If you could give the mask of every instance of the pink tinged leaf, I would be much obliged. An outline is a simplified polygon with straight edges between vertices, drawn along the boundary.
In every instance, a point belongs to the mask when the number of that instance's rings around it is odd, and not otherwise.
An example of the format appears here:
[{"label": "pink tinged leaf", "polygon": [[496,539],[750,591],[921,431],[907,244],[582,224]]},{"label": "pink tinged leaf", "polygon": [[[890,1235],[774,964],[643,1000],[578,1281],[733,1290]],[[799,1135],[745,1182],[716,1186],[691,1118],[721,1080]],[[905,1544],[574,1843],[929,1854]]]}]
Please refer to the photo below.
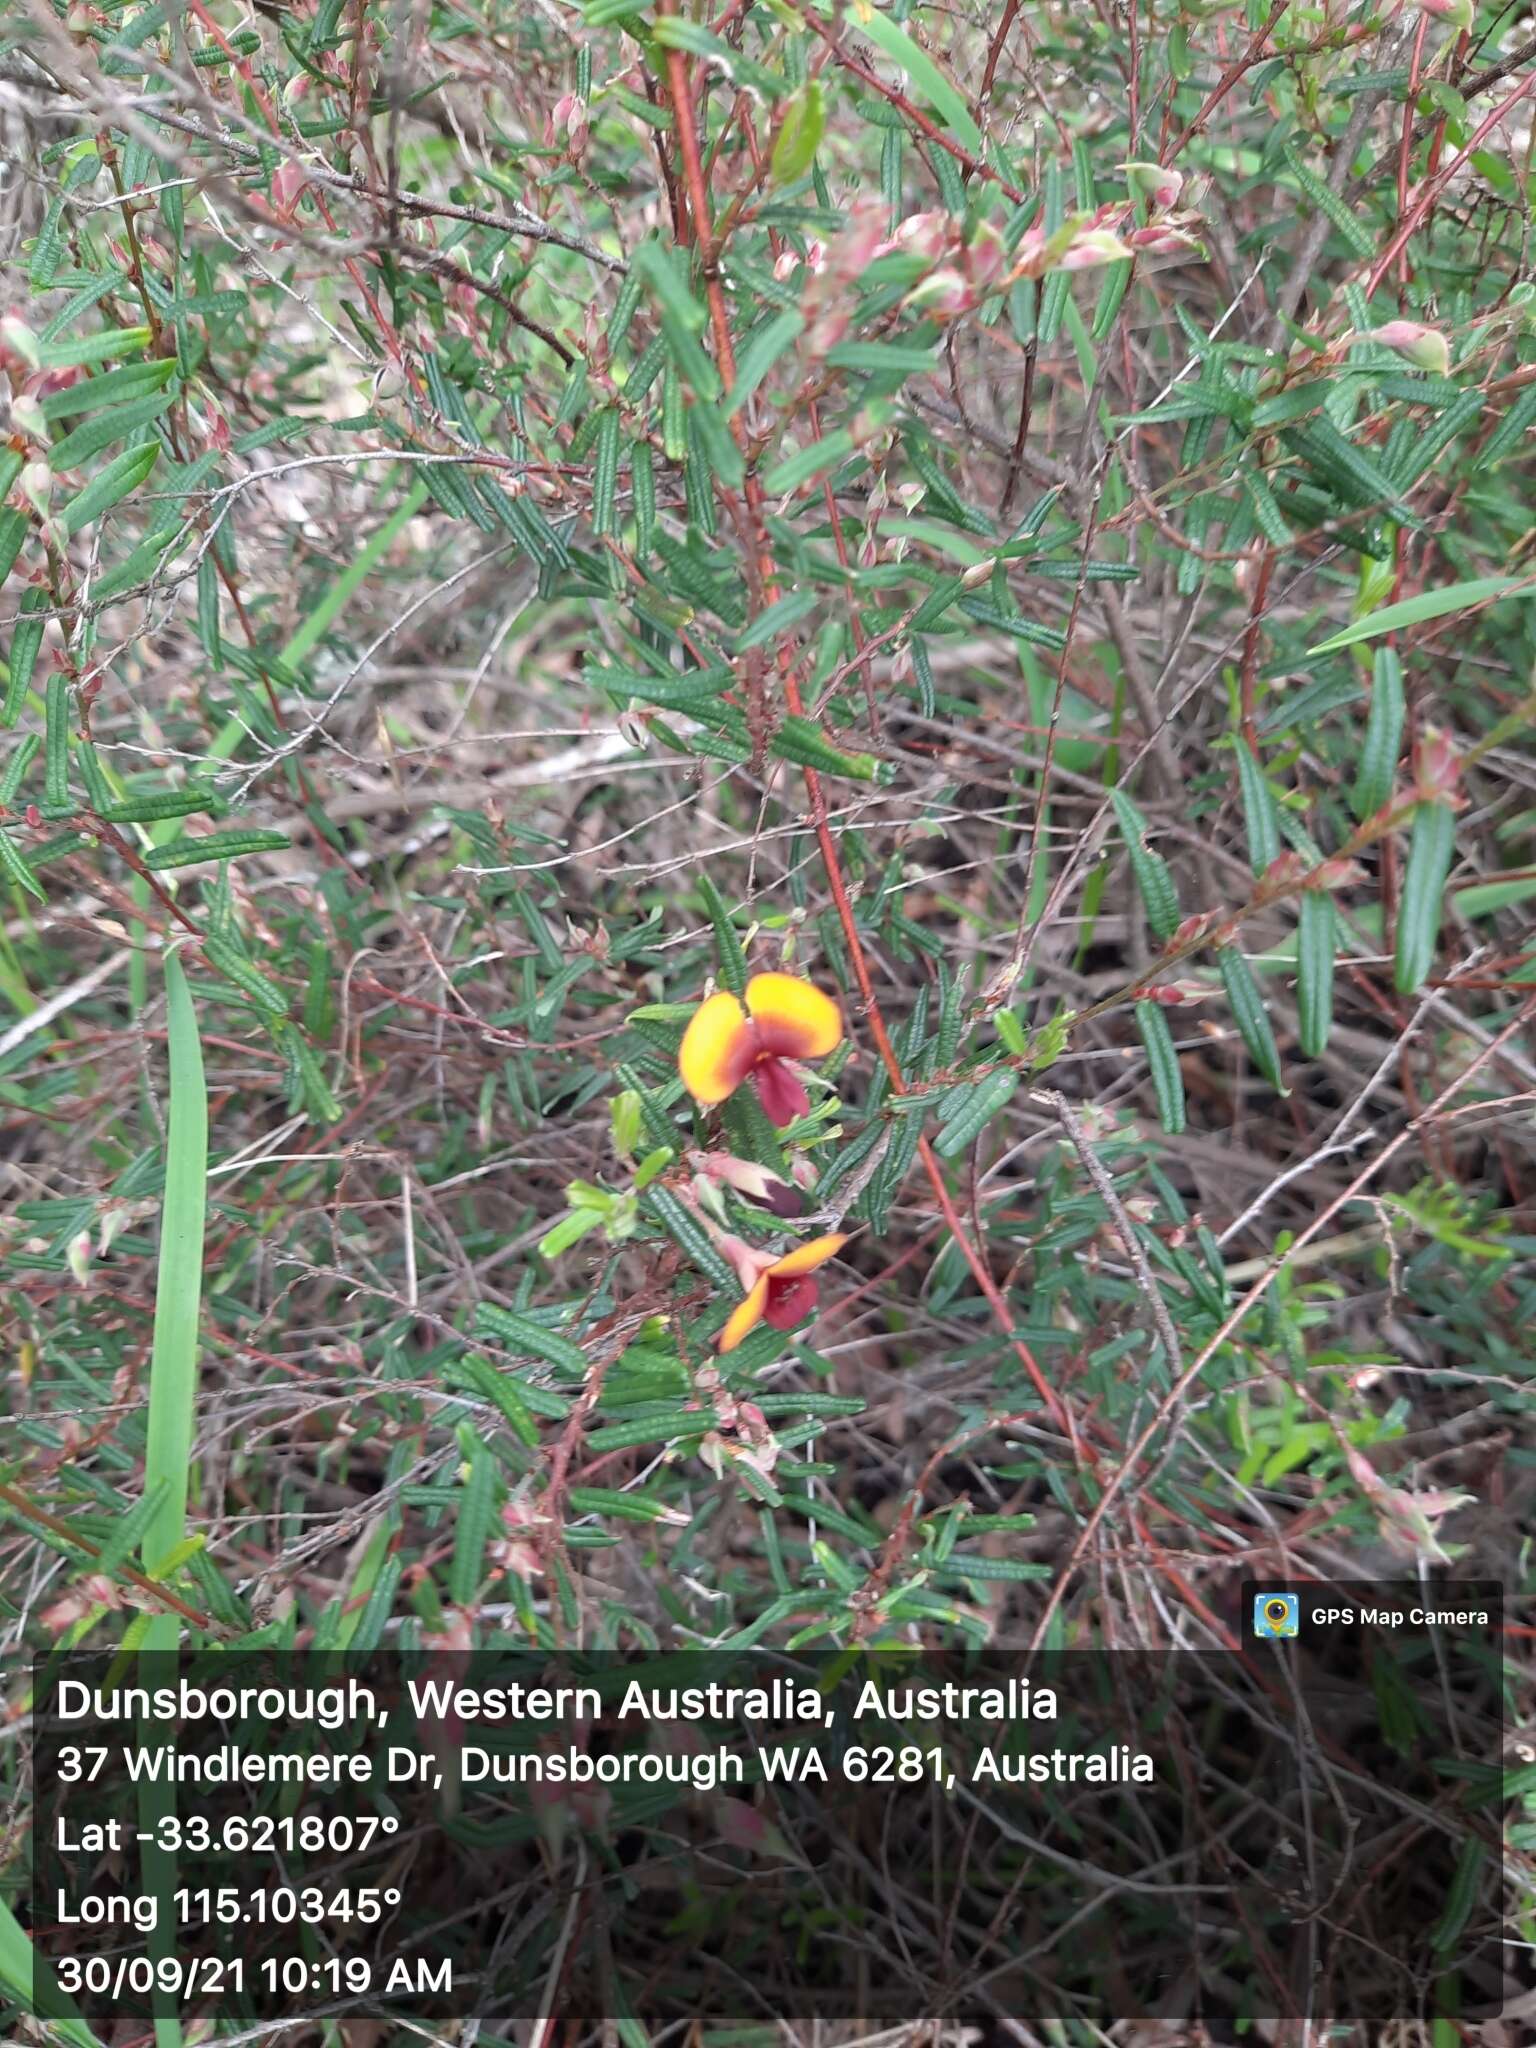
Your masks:
[{"label": "pink tinged leaf", "polygon": [[308,169],[301,163],[289,158],[280,165],[272,179],[272,200],[275,210],[283,219],[291,219],[298,200],[309,181]]}]

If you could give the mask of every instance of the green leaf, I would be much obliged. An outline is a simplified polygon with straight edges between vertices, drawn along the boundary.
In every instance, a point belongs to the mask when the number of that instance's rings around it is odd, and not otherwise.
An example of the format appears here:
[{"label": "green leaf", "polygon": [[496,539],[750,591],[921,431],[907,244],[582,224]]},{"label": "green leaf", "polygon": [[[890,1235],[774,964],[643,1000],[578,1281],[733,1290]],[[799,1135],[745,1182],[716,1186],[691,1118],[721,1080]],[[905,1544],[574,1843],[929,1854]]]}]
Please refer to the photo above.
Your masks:
[{"label": "green leaf", "polygon": [[1256,877],[1262,877],[1280,854],[1279,824],[1275,803],[1267,782],[1245,741],[1240,736],[1233,743],[1237,761],[1251,865]]},{"label": "green leaf", "polygon": [[[147,1571],[173,1550],[185,1536],[197,1393],[207,1175],[208,1105],[197,1019],[178,953],[171,951],[165,957],[170,1088],[165,1190],[162,1208],[150,1369],[144,1488],[161,1496],[155,1512],[147,1518],[140,1553]],[[174,1648],[178,1631],[175,1617],[161,1616],[156,1621],[169,1623],[169,1645]]]},{"label": "green leaf", "polygon": [[1336,911],[1331,895],[1324,889],[1309,889],[1300,898],[1297,962],[1298,976],[1299,1043],[1305,1056],[1319,1058],[1326,1047],[1332,1024],[1336,939]]},{"label": "green leaf", "polygon": [[41,366],[46,370],[91,365],[114,356],[142,353],[150,344],[151,332],[147,325],[107,331],[44,345],[40,351]]},{"label": "green leaf", "polygon": [[1356,780],[1351,795],[1351,805],[1357,820],[1371,817],[1389,801],[1394,786],[1405,717],[1405,703],[1400,662],[1394,650],[1384,647],[1375,653],[1370,707]]},{"label": "green leaf", "polygon": [[974,156],[983,154],[983,138],[961,93],[934,61],[904,29],[868,4],[855,6],[852,17],[855,28],[905,74],[919,96],[940,114],[954,137]]},{"label": "green leaf", "polygon": [[1265,1005],[1247,960],[1237,947],[1228,945],[1217,948],[1217,964],[1239,1033],[1256,1067],[1279,1093],[1285,1093],[1278,1050]]},{"label": "green leaf", "polygon": [[736,641],[737,652],[742,653],[771,642],[778,634],[786,632],[817,607],[821,600],[817,591],[808,589],[788,594],[769,605],[752,620]]},{"label": "green leaf", "polygon": [[807,78],[789,99],[771,152],[769,172],[771,184],[793,184],[810,169],[824,131],[826,114],[824,89],[819,79]]},{"label": "green leaf", "polygon": [[1160,1122],[1167,1133],[1175,1136],[1185,1129],[1186,1105],[1181,1070],[1164,1006],[1154,1001],[1142,1001],[1135,1005],[1136,1022],[1148,1060]]},{"label": "green leaf", "polygon": [[571,1511],[578,1516],[597,1515],[640,1522],[687,1521],[687,1517],[669,1503],[637,1491],[622,1492],[609,1489],[573,1486],[567,1490],[566,1500]]},{"label": "green leaf", "polygon": [[70,737],[68,719],[68,677],[62,670],[55,670],[48,676],[45,694],[45,802],[56,809],[65,806],[69,801],[68,778]]},{"label": "green leaf", "polygon": [[481,1335],[492,1338],[505,1349],[537,1358],[572,1377],[585,1378],[589,1363],[581,1347],[571,1339],[527,1317],[494,1304],[482,1302],[476,1306],[475,1327]]},{"label": "green leaf", "polygon": [[942,1157],[948,1158],[968,1149],[984,1128],[1003,1109],[1016,1090],[1020,1076],[1010,1070],[1005,1070],[972,1087],[965,1087],[961,1101],[951,1109],[934,1142],[934,1149]]},{"label": "green leaf", "polygon": [[30,523],[27,514],[16,508],[7,507],[0,510],[0,582],[4,581],[15,561],[28,532]]},{"label": "green leaf", "polygon": [[1433,966],[1442,916],[1445,887],[1455,848],[1455,813],[1447,803],[1424,802],[1417,805],[1398,907],[1393,984],[1399,993],[1412,994],[1424,983]]},{"label": "green leaf", "polygon": [[594,535],[601,537],[613,532],[620,441],[621,419],[616,407],[607,407],[599,416],[593,474],[591,524]]},{"label": "green leaf", "polygon": [[172,401],[170,392],[160,391],[126,404],[108,409],[85,421],[51,447],[47,458],[55,475],[78,467],[105,448],[122,439],[131,431],[152,421],[165,411]]},{"label": "green leaf", "polygon": [[1493,576],[1459,582],[1383,607],[1311,648],[1305,658],[1309,660],[1382,635],[1471,608],[1514,593],[1534,595],[1531,576]]},{"label": "green leaf", "polygon": [[144,482],[156,465],[162,452],[160,442],[150,442],[125,451],[117,457],[65,506],[60,516],[71,538],[93,522]]},{"label": "green leaf", "polygon": [[149,851],[144,857],[146,868],[159,871],[229,859],[260,852],[288,850],[289,841],[285,833],[273,831],[251,830],[214,834],[197,838],[182,837]]},{"label": "green leaf", "polygon": [[45,893],[30,865],[16,847],[8,832],[0,827],[0,874],[39,900],[45,900]]},{"label": "green leaf", "polygon": [[1145,840],[1145,824],[1133,803],[1119,789],[1111,789],[1109,795],[1127,847],[1133,874],[1153,936],[1163,945],[1170,939],[1179,922],[1179,905],[1171,873],[1164,861],[1147,847]]},{"label": "green leaf", "polygon": [[764,378],[804,329],[804,316],[797,310],[790,309],[779,313],[752,333],[738,356],[736,380],[729,395],[727,415],[734,414],[756,390]]},{"label": "green leaf", "polygon": [[641,1198],[642,1211],[654,1219],[697,1268],[734,1302],[741,1291],[739,1279],[701,1227],[697,1219],[666,1186],[658,1183],[652,1185]]},{"label": "green leaf", "polygon": [[785,715],[774,734],[771,744],[774,754],[803,766],[865,782],[881,780],[882,765],[876,756],[866,753],[853,754],[836,747],[812,720],[798,715]]},{"label": "green leaf", "polygon": [[707,874],[700,873],[699,889],[714,932],[721,985],[739,999],[744,998],[747,980],[747,963],[726,903]]},{"label": "green leaf", "polygon": [[471,1608],[477,1600],[485,1574],[485,1554],[492,1527],[499,1479],[495,1461],[489,1451],[477,1445],[468,1460],[468,1472],[461,1486],[449,1578],[450,1596],[459,1607]]},{"label": "green leaf", "polygon": [[20,714],[42,644],[46,622],[42,614],[49,608],[49,593],[41,586],[32,586],[23,595],[8,654],[8,677],[3,709],[0,713],[0,724],[7,728],[14,725]]},{"label": "green leaf", "polygon": [[763,487],[772,496],[786,495],[841,463],[854,452],[855,442],[850,430],[840,428],[788,456],[775,465],[762,478]]},{"label": "green leaf", "polygon": [[720,382],[715,366],[701,346],[698,338],[707,324],[706,308],[692,295],[675,257],[654,241],[642,244],[632,260],[653,294],[670,353],[680,375],[697,394],[712,403],[720,397]]}]

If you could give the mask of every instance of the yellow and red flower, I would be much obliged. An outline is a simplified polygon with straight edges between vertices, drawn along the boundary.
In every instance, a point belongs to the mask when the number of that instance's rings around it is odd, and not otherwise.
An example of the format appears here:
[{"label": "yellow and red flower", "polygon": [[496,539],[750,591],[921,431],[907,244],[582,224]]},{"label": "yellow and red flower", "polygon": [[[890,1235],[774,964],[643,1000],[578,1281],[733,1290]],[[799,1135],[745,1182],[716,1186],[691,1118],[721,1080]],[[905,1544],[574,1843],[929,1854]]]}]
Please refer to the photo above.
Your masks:
[{"label": "yellow and red flower", "polygon": [[784,1126],[809,1110],[809,1096],[794,1063],[825,1056],[836,1048],[844,1033],[838,1004],[807,982],[785,973],[764,973],[748,980],[744,1001],[724,990],[704,1000],[690,1021],[679,1052],[679,1071],[685,1086],[698,1102],[707,1106],[725,1101],[750,1075],[765,1112],[776,1125]]},{"label": "yellow and red flower", "polygon": [[816,1272],[838,1253],[847,1240],[847,1233],[830,1233],[805,1242],[779,1257],[738,1246],[737,1268],[747,1292],[719,1333],[716,1346],[722,1354],[735,1349],[760,1322],[780,1331],[791,1329],[816,1309],[819,1294]]}]

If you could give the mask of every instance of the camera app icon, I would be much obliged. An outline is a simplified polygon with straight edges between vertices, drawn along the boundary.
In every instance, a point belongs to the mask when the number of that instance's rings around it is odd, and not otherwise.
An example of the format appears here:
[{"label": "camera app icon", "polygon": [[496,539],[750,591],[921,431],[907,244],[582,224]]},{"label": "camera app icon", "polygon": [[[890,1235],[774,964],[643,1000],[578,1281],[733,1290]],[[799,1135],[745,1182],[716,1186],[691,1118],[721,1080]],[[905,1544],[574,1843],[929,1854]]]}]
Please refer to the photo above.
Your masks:
[{"label": "camera app icon", "polygon": [[1253,1616],[1255,1637],[1262,1639],[1283,1639],[1296,1637],[1299,1632],[1299,1596],[1293,1593],[1262,1593],[1255,1596]]}]

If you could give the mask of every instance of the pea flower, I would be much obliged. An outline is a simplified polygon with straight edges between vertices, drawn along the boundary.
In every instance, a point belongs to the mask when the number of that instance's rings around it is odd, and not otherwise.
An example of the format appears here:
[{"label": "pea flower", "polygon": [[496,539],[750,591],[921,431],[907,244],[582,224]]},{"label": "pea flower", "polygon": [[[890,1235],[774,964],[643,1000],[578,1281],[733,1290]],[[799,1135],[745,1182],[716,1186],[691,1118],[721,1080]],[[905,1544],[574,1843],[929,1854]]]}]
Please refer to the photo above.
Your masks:
[{"label": "pea flower", "polygon": [[791,1329],[814,1310],[820,1297],[816,1271],[836,1255],[847,1240],[847,1233],[831,1233],[810,1240],[777,1257],[738,1245],[737,1268],[747,1292],[717,1336],[717,1349],[723,1354],[735,1349],[762,1322],[779,1331]]},{"label": "pea flower", "polygon": [[809,1111],[809,1095],[792,1063],[826,1056],[840,1043],[844,1031],[838,1005],[806,981],[785,973],[764,973],[748,980],[744,1003],[728,991],[717,992],[702,1003],[690,1021],[679,1051],[679,1072],[685,1086],[701,1105],[714,1105],[727,1099],[750,1075],[766,1115],[780,1127]]}]

